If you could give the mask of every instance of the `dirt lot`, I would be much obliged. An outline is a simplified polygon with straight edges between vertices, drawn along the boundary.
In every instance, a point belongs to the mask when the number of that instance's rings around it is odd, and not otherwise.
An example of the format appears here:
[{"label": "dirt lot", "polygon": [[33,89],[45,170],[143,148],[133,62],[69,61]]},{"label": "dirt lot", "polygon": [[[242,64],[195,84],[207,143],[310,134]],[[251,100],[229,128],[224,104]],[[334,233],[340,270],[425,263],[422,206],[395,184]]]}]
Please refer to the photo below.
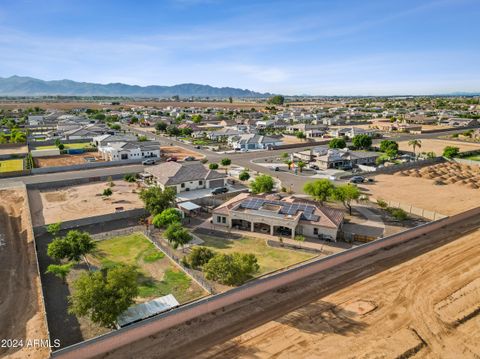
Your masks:
[{"label": "dirt lot", "polygon": [[287,286],[226,307],[215,313],[205,315],[145,339],[121,348],[102,357],[128,358],[132,357],[153,358],[191,357],[202,358],[408,358],[477,358],[480,351],[480,287],[478,279],[480,274],[480,218],[473,217],[458,224],[443,228],[422,237],[343,264]]},{"label": "dirt lot", "polygon": [[106,214],[115,212],[115,207],[121,207],[125,210],[138,208],[142,208],[143,204],[138,195],[139,189],[135,183],[129,183],[122,180],[114,181],[115,186],[112,189],[113,193],[109,198],[104,198],[101,194],[108,186],[108,182],[99,182],[81,185],[45,190],[35,190],[29,191],[31,198],[31,203],[32,219],[34,227],[47,224]]},{"label": "dirt lot", "polygon": [[304,357],[331,358],[398,358],[407,353],[419,353],[414,357],[473,358],[480,352],[480,319],[478,315],[468,319],[470,315],[480,308],[480,263],[478,259],[480,252],[480,230],[457,241],[376,275],[300,308],[210,350],[198,357],[221,358],[294,358]]},{"label": "dirt lot", "polygon": [[86,164],[88,162],[84,159],[87,157],[95,157],[97,161],[103,161],[98,152],[87,152],[87,153],[71,155],[50,156],[46,157],[38,157],[34,158],[35,167],[38,168],[46,167],[65,166],[82,164]]},{"label": "dirt lot", "polygon": [[253,107],[257,109],[263,109],[267,106],[266,102],[262,104],[253,102],[235,102],[231,104],[227,102],[186,102],[164,101],[147,101],[125,102],[121,102],[121,105],[117,105],[101,104],[97,102],[91,102],[73,101],[71,102],[0,102],[0,109],[5,109],[10,110],[19,108],[24,109],[32,107],[39,107],[43,109],[72,110],[70,109],[83,108],[102,109],[106,108],[115,109],[143,106],[147,106],[161,108],[170,107],[182,107],[187,108],[191,107],[208,108],[250,109]]},{"label": "dirt lot", "polygon": [[[37,272],[33,241],[33,235],[29,227],[31,227],[28,216],[25,191],[21,189],[5,189],[0,191],[0,261],[1,265],[0,276],[0,282],[2,286],[0,293],[0,339],[16,339],[25,341],[31,339],[49,339],[44,321],[43,308],[40,297],[40,284]],[[14,348],[8,349],[2,346],[0,350],[0,357],[13,358],[48,358],[48,348]]]},{"label": "dirt lot", "polygon": [[162,146],[161,148],[162,156],[166,158],[171,157],[175,157],[179,160],[184,160],[185,157],[192,156],[196,158],[197,159],[201,159],[205,157],[205,156],[197,152],[192,151],[178,146]]},{"label": "dirt lot", "polygon": [[[304,139],[300,139],[295,136],[289,135],[282,135],[284,136],[280,139],[283,143],[284,144],[293,144],[304,143],[313,142],[313,140]],[[321,140],[321,138],[317,138],[320,140]]]},{"label": "dirt lot", "polygon": [[1,146],[0,147],[0,155],[21,154],[26,154],[28,153],[28,149],[27,146],[19,146],[21,147],[15,146],[3,145]]},{"label": "dirt lot", "polygon": [[[421,139],[421,149],[416,148],[417,153],[419,152],[433,152],[438,155],[442,154],[445,147],[450,146],[458,147],[461,152],[479,150],[480,148],[480,144],[469,143],[457,141],[442,140],[434,139]],[[408,141],[400,141],[399,146],[400,150],[407,151],[413,151],[412,147],[408,145]]]},{"label": "dirt lot", "polygon": [[[398,202],[447,215],[458,213],[479,205],[480,191],[480,166],[468,166],[450,163],[446,163],[425,167],[423,169],[398,172],[394,174],[384,174],[375,176],[375,184],[364,184],[360,186],[365,192],[374,198]],[[443,185],[435,185],[436,181],[442,181]]]}]

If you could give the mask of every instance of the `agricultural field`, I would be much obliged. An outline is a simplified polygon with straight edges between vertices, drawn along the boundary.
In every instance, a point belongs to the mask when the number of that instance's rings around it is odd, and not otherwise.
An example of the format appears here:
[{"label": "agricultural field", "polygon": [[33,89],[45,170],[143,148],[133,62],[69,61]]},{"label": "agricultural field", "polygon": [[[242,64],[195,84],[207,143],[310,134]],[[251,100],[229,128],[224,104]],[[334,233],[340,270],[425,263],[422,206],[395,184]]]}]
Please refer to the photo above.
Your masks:
[{"label": "agricultural field", "polygon": [[104,189],[108,187],[110,183],[104,182],[97,182],[80,185],[40,190],[33,190],[29,191],[31,206],[33,226],[38,226],[53,223],[112,213],[118,208],[125,210],[143,208],[143,203],[140,199],[138,193],[140,189],[136,183],[131,183],[121,180],[113,181],[112,194],[108,198],[101,195]]},{"label": "agricultural field", "polygon": [[133,265],[137,267],[142,274],[139,280],[140,290],[140,294],[137,302],[144,302],[160,296],[164,296],[168,294],[173,294],[180,304],[199,298],[207,293],[195,282],[168,258],[164,253],[159,250],[141,233],[137,232],[129,235],[115,237],[98,242],[95,252],[87,257],[88,262],[95,267],[110,266],[117,264],[124,264]]},{"label": "agricultural field", "polygon": [[22,171],[24,167],[23,160],[24,159],[10,159],[8,160],[0,160],[0,173],[13,172],[18,171]]},{"label": "agricultural field", "polygon": [[440,213],[446,215],[452,215],[478,206],[478,198],[480,198],[480,166],[471,166],[448,162],[411,170],[397,172],[393,174],[384,174],[375,176],[375,183],[360,185],[361,189],[367,194],[375,199],[380,199],[397,202]]},{"label": "agricultural field", "polygon": [[227,253],[237,252],[254,254],[257,258],[260,269],[256,276],[260,276],[264,274],[302,262],[315,257],[315,254],[308,253],[284,248],[275,248],[268,245],[265,239],[246,237],[232,240],[203,234],[196,234],[205,242],[200,245],[221,253]]}]

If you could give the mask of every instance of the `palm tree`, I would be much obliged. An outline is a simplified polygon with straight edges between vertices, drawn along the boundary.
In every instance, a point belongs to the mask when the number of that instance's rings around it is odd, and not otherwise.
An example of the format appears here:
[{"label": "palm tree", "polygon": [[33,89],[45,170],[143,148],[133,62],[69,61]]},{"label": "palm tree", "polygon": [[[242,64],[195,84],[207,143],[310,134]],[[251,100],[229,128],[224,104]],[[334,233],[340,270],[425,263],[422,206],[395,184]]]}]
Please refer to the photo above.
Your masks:
[{"label": "palm tree", "polygon": [[408,145],[413,147],[414,156],[416,159],[416,153],[415,151],[417,147],[420,148],[421,148],[421,140],[413,139],[415,140],[410,140],[408,143]]},{"label": "palm tree", "polygon": [[283,162],[288,165],[288,170],[290,170],[292,165],[293,165],[293,161],[289,159]]},{"label": "palm tree", "polygon": [[306,163],[302,161],[301,161],[297,163],[298,169],[299,167],[300,172],[302,172],[304,167],[306,166]]}]

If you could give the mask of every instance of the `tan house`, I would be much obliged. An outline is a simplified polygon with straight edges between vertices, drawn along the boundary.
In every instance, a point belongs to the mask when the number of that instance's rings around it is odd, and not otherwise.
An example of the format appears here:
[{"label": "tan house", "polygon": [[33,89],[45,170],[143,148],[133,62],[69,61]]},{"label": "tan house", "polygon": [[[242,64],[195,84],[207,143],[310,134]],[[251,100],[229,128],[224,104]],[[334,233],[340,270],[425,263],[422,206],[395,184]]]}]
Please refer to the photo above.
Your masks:
[{"label": "tan house", "polygon": [[145,167],[145,172],[150,174],[157,185],[164,189],[167,187],[174,188],[177,193],[202,189],[212,189],[225,186],[226,182],[226,174],[221,173],[214,170],[207,169],[203,164],[197,162],[185,164],[174,162],[166,162],[146,168]]},{"label": "tan house", "polygon": [[338,232],[343,223],[344,215],[342,211],[325,206],[321,206],[316,202],[301,200],[291,197],[280,199],[273,196],[253,196],[247,193],[242,193],[214,209],[212,220],[214,227],[243,230],[268,234],[273,236],[284,235],[293,238],[297,235],[313,238],[322,239],[336,240]]}]

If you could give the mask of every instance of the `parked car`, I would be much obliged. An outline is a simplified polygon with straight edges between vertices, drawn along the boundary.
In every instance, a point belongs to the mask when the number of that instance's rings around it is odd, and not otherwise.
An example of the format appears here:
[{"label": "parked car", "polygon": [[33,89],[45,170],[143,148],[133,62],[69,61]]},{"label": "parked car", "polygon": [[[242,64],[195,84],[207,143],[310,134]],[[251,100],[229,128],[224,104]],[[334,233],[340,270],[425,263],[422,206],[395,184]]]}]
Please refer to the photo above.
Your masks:
[{"label": "parked car", "polygon": [[177,158],[175,157],[170,157],[166,159],[166,162],[177,162]]},{"label": "parked car", "polygon": [[220,187],[216,188],[211,192],[213,195],[220,194],[228,192],[228,188],[224,187]]},{"label": "parked car", "polygon": [[349,182],[352,183],[363,183],[365,180],[365,178],[361,176],[355,176],[351,178]]},{"label": "parked car", "polygon": [[316,165],[309,165],[309,168],[315,170],[319,170],[319,167]]},{"label": "parked car", "polygon": [[183,160],[188,161],[195,161],[196,160],[195,157],[191,156],[188,156]]},{"label": "parked car", "polygon": [[201,146],[200,145],[196,145],[195,148],[197,149],[201,149]]},{"label": "parked car", "polygon": [[270,169],[274,171],[278,171],[281,169],[277,166],[271,166]]},{"label": "parked car", "polygon": [[147,159],[143,161],[142,160],[142,165],[153,165],[157,162],[153,159]]}]

